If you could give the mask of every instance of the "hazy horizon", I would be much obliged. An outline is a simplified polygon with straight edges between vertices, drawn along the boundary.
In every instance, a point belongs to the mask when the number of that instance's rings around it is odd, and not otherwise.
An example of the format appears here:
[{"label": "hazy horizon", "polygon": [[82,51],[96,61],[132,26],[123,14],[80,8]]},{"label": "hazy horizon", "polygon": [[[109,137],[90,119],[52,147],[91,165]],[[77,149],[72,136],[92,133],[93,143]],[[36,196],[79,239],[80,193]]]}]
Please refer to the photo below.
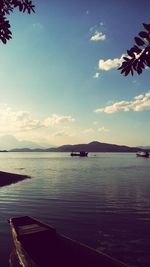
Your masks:
[{"label": "hazy horizon", "polygon": [[[41,149],[45,149],[53,147],[59,147],[65,145],[71,145],[84,144],[88,144],[92,142],[99,142],[104,143],[106,142],[95,140],[91,140],[90,142],[76,143],[68,144],[70,143],[63,143],[60,145],[54,145],[56,146],[49,144],[44,143],[42,144],[38,143],[27,140],[18,140],[13,136],[8,135],[0,137],[0,150],[4,150],[19,149],[27,148],[32,149],[40,148]],[[123,145],[128,146],[128,145],[124,143],[120,144],[116,143],[109,143],[107,144],[121,145],[119,146]],[[141,144],[142,145],[138,145],[135,147],[145,147]],[[150,147],[150,145],[147,145],[147,147]]]}]

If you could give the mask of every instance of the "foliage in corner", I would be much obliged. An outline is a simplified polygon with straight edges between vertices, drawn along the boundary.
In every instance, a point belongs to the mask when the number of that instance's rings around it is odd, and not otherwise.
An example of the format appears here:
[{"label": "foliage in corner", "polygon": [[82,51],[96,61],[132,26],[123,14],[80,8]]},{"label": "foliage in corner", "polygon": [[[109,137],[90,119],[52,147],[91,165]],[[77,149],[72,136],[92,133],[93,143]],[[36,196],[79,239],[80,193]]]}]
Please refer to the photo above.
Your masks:
[{"label": "foliage in corner", "polygon": [[121,66],[117,69],[121,70],[121,74],[123,74],[126,76],[131,73],[133,76],[134,72],[141,74],[145,67],[150,67],[150,24],[147,24],[143,23],[143,25],[146,31],[142,31],[138,34],[139,36],[134,38],[135,42],[135,45],[129,50],[127,50],[127,56],[122,59],[125,61],[123,61]]},{"label": "foliage in corner", "polygon": [[12,38],[12,33],[10,30],[11,25],[10,24],[9,20],[7,18],[8,15],[13,12],[15,8],[18,8],[20,12],[27,12],[29,15],[31,12],[35,12],[34,10],[35,6],[33,5],[32,1],[26,0],[0,0],[0,41],[1,41],[5,44],[6,44],[8,40]]}]

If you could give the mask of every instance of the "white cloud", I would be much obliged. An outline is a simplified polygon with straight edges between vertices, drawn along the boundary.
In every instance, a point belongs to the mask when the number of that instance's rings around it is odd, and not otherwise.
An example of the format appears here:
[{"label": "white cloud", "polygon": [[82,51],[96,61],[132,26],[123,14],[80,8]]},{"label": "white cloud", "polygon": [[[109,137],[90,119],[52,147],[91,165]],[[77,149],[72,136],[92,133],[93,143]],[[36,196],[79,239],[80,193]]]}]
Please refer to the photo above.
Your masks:
[{"label": "white cloud", "polygon": [[[60,145],[66,143],[72,143],[77,142],[74,140],[80,140],[81,134],[80,130],[70,128],[70,124],[76,120],[70,115],[61,115],[53,114],[44,118],[35,117],[31,112],[27,111],[20,110],[16,108],[11,107],[6,104],[0,104],[0,136],[10,135],[13,136],[19,140],[26,140],[34,142],[41,144]],[[14,141],[11,142],[15,145]]]},{"label": "white cloud", "polygon": [[103,125],[102,127],[98,128],[98,131],[101,132],[109,132],[109,129],[105,128]]},{"label": "white cloud", "polygon": [[93,77],[93,78],[98,79],[100,75],[100,73],[98,72],[96,72]]},{"label": "white cloud", "polygon": [[51,126],[57,125],[63,123],[73,122],[75,119],[73,117],[69,116],[64,116],[55,114],[51,114],[53,115],[49,117],[44,120],[44,124],[46,127]]},{"label": "white cloud", "polygon": [[98,65],[99,69],[102,70],[108,71],[112,69],[117,68],[121,65],[123,61],[123,57],[126,55],[124,53],[120,58],[108,59],[106,60],[100,59]]},{"label": "white cloud", "polygon": [[135,96],[135,100],[142,100],[144,96],[141,94],[142,95]]},{"label": "white cloud", "polygon": [[31,113],[26,111],[19,111],[14,114],[15,115],[14,118],[14,122],[16,126],[19,130],[31,130],[36,129],[42,126],[41,122],[39,120],[35,119],[33,119]]},{"label": "white cloud", "polygon": [[[131,58],[126,54],[122,54],[120,58],[109,59],[105,60],[104,59],[100,59],[98,63],[98,68],[101,70],[107,71],[120,67],[123,61],[124,61],[123,57],[126,57]],[[137,58],[141,55],[139,54],[137,54],[135,53],[136,58]]]},{"label": "white cloud", "polygon": [[104,41],[106,39],[106,35],[101,32],[95,31],[94,35],[89,39],[92,41]]},{"label": "white cloud", "polygon": [[[32,135],[36,135],[38,139],[40,135],[40,134],[44,134],[50,130],[49,127],[53,127],[53,131],[56,126],[57,130],[58,131],[62,129],[59,129],[59,124],[60,126],[63,124],[69,123],[74,121],[74,118],[70,116],[65,116],[53,114],[53,115],[45,119],[41,120],[34,118],[32,114],[28,111],[16,110],[12,108],[5,104],[0,104],[0,126],[1,124],[0,131],[0,135],[4,135],[7,134],[17,136],[25,139],[34,140]],[[51,129],[52,132],[52,128]]]},{"label": "white cloud", "polygon": [[32,115],[29,112],[25,111],[18,111],[14,110],[7,105],[5,104],[1,104],[0,107],[0,120],[1,128],[0,133],[12,133],[20,131],[25,131],[39,128],[40,126],[41,128],[41,124],[39,120],[33,119]]},{"label": "white cloud", "polygon": [[110,114],[113,113],[120,111],[122,111],[127,112],[132,110],[133,111],[140,112],[138,111],[150,110],[150,91],[148,91],[148,92],[142,95],[143,94],[133,97],[135,98],[131,101],[120,101],[107,106],[103,108],[99,108],[94,111],[97,113],[102,112]]}]

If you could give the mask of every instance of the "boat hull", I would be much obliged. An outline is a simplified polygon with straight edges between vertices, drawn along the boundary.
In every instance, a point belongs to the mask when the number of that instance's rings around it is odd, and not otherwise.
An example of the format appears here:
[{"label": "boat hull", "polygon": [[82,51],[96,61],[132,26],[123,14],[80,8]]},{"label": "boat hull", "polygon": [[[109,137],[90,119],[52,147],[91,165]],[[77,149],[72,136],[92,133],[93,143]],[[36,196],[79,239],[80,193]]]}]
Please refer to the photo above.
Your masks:
[{"label": "boat hull", "polygon": [[73,152],[70,154],[73,158],[74,156],[83,157],[87,157],[88,156],[88,152],[78,152],[80,153],[76,152]]},{"label": "boat hull", "polygon": [[149,158],[149,153],[147,152],[140,151],[142,152],[138,152],[136,153],[137,157],[140,157]]},{"label": "boat hull", "polygon": [[55,229],[32,218],[27,216],[23,217],[13,218],[9,220],[10,224],[13,238],[16,250],[21,266],[26,267],[50,267],[48,266],[57,267],[63,266],[68,267],[123,267],[127,267],[127,265],[109,256],[99,252],[80,243],[72,240],[64,236],[57,233]]}]

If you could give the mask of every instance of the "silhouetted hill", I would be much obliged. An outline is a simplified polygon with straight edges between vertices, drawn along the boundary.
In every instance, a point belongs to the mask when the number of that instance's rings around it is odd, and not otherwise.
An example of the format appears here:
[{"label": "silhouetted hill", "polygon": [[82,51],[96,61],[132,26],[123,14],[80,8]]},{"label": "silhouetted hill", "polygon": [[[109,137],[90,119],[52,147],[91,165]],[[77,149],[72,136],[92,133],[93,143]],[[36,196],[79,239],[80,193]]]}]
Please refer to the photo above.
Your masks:
[{"label": "silhouetted hill", "polygon": [[139,146],[139,149],[140,147],[143,151],[143,149],[149,151],[150,151],[150,146]]},{"label": "silhouetted hill", "polygon": [[[48,144],[46,143],[42,145],[43,144],[38,144],[38,143],[27,140],[21,140],[21,141],[17,139],[17,138],[12,135],[2,135],[4,136],[0,136],[0,148],[1,150],[5,150],[17,148],[23,148],[21,149],[28,148],[34,149],[41,148],[39,149],[47,148],[48,146]],[[50,144],[49,146],[51,146]]]},{"label": "silhouetted hill", "polygon": [[96,152],[138,152],[136,151],[141,150],[137,147],[130,147],[122,145],[123,146],[119,145],[112,144],[97,142],[98,141],[94,141],[88,144],[84,144],[70,145],[64,145],[57,148],[58,151],[63,152],[79,151]]},{"label": "silhouetted hill", "polygon": [[75,151],[75,152],[79,151],[96,152],[136,152],[144,149],[142,149],[138,147],[128,147],[130,146],[112,144],[97,142],[98,141],[94,141],[88,144],[84,144],[68,145],[64,145],[56,148],[56,147],[44,149],[37,148],[37,149],[24,148],[14,149],[10,150],[10,152],[70,152]]}]

